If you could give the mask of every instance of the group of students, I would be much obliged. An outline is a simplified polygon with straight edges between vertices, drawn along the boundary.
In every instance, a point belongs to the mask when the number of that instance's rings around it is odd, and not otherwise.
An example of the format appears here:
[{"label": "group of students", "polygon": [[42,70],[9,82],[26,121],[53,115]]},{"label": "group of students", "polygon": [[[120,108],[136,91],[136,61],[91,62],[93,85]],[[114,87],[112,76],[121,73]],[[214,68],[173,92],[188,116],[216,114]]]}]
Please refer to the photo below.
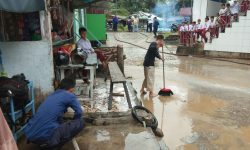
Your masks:
[{"label": "group of students", "polygon": [[208,40],[208,38],[206,34],[208,32],[210,32],[210,37],[218,37],[219,29],[219,25],[218,21],[216,21],[214,16],[209,17],[211,18],[207,17],[205,19],[205,23],[203,24],[201,23],[201,19],[198,19],[198,22],[194,21],[191,23],[187,22],[183,22],[179,29],[180,36],[180,40],[181,44],[186,45],[190,45],[196,43],[200,38],[201,37],[206,43]]},{"label": "group of students", "polygon": [[201,41],[208,42],[208,39],[210,39],[210,43],[214,37],[218,38],[219,34],[220,31],[225,32],[226,27],[231,27],[232,20],[233,21],[238,21],[238,17],[240,12],[245,13],[245,16],[249,6],[249,0],[243,0],[241,4],[236,0],[231,4],[227,3],[228,4],[222,4],[219,12],[217,17],[211,16],[210,18],[208,17],[205,18],[205,22],[201,24],[201,19],[198,19],[198,20],[197,24],[195,21],[191,23],[187,22],[187,21],[182,23],[182,24],[179,28],[180,42],[181,44],[186,46],[190,46],[194,44],[198,41],[200,40]]}]

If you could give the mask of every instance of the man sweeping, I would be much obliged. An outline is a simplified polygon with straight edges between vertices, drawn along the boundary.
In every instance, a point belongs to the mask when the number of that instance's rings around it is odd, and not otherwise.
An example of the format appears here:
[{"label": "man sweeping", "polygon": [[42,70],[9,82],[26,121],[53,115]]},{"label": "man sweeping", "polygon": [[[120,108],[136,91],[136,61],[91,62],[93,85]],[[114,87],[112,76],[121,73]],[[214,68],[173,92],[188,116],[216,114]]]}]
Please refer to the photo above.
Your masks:
[{"label": "man sweeping", "polygon": [[[154,93],[154,82],[155,76],[154,78],[155,70],[155,57],[157,57],[159,59],[163,60],[160,55],[158,49],[164,45],[164,36],[162,35],[158,35],[156,38],[156,42],[152,42],[149,47],[144,59],[144,64],[143,62],[144,70],[144,74],[145,78],[144,80],[140,91],[143,95],[147,94],[147,90],[149,92],[149,96],[152,97],[158,96],[156,95],[158,94]],[[146,88],[146,92],[145,90]]]}]

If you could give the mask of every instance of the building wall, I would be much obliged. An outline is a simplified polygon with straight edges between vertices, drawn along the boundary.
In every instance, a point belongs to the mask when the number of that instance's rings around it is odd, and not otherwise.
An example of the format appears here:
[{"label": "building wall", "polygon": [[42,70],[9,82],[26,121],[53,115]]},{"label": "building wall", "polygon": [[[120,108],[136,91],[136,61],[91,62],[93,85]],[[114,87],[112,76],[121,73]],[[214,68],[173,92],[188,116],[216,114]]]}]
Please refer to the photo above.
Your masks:
[{"label": "building wall", "polygon": [[206,15],[209,16],[217,16],[217,12],[218,14],[221,7],[221,3],[217,1],[214,1],[208,0],[207,5]]},{"label": "building wall", "polygon": [[194,0],[193,3],[193,20],[196,21],[199,19],[201,19],[203,23],[206,16],[216,16],[220,9],[221,4],[222,3],[218,1],[220,0],[215,1],[217,0]]},{"label": "building wall", "polygon": [[27,78],[28,79],[34,82],[34,87],[40,89],[42,93],[46,94],[52,92],[53,90],[54,69],[53,66],[53,55],[51,49],[50,42],[46,41],[33,41],[31,42],[27,41],[23,41],[25,42],[0,42],[0,46],[2,53],[3,65],[5,70],[8,74],[10,76],[17,74],[24,73]]},{"label": "building wall", "polygon": [[194,0],[193,3],[193,20],[196,21],[199,19],[201,19],[203,21],[206,16],[207,6],[207,1],[209,0]]}]

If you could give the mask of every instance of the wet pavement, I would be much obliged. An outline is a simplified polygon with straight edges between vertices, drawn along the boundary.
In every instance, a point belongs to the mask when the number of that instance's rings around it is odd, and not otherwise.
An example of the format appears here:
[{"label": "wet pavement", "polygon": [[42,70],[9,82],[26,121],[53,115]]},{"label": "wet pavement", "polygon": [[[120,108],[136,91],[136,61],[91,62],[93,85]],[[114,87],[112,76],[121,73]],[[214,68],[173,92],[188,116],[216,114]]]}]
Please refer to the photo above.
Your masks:
[{"label": "wet pavement", "polygon": [[[167,87],[172,89],[174,95],[170,97],[156,97],[152,99],[147,95],[141,96],[139,92],[144,75],[142,63],[146,52],[145,48],[149,46],[148,42],[154,39],[138,33],[114,33],[108,33],[109,40],[107,44],[113,46],[113,45],[122,44],[126,55],[125,66],[125,76],[131,81],[134,88],[138,91],[137,96],[144,106],[154,113],[158,120],[158,127],[163,130],[164,134],[163,138],[156,141],[150,130],[144,128],[133,120],[129,112],[128,119],[122,115],[118,120],[113,117],[109,118],[101,118],[93,125],[87,125],[85,129],[77,136],[76,140],[79,145],[80,149],[93,150],[139,150],[143,149],[156,150],[160,149],[181,150],[248,150],[250,145],[250,66],[222,61],[192,57],[188,57],[169,55],[165,55],[166,63],[166,77]],[[102,79],[98,79],[94,93],[94,109],[91,109],[87,93],[82,93],[87,89],[77,89],[76,93],[80,93],[80,98],[85,109],[85,112],[97,114],[101,116],[109,115],[107,108],[109,89],[109,80],[105,83]],[[155,92],[157,92],[163,87],[162,62],[157,59],[155,74]],[[115,97],[112,110],[109,112],[125,112],[129,110],[126,102],[125,97]],[[37,148],[22,141],[23,146],[19,144],[24,150],[37,149]],[[114,93],[123,94],[123,89],[119,85],[115,87]],[[144,48],[139,48],[130,44],[119,42],[115,39],[123,40],[136,44]],[[164,48],[164,51],[172,53],[177,47],[168,45],[171,49]],[[73,149],[73,145],[70,141],[62,149]],[[159,148],[159,141],[165,142],[168,148]],[[136,98],[130,87],[130,95],[132,99]],[[136,104],[132,101],[134,106]]]},{"label": "wet pavement", "polygon": [[[247,150],[250,146],[250,70],[250,66],[223,61],[191,57],[181,57],[169,55],[165,55],[166,59],[166,78],[167,86],[173,90],[175,96],[167,97],[158,97],[151,99],[147,96],[140,96],[140,89],[143,78],[143,69],[142,64],[146,51],[143,49],[127,44],[123,44],[125,53],[127,57],[125,61],[125,72],[126,76],[131,77],[131,80],[144,106],[153,111],[159,122],[159,127],[164,131],[164,141],[171,150],[193,149],[208,150],[234,150],[238,149]],[[142,37],[136,33],[131,34],[119,33],[115,35],[126,41],[137,43],[141,46],[147,47],[148,43]],[[155,73],[156,77],[155,86],[155,92],[157,92],[163,87],[162,83],[163,79],[162,72],[162,62],[157,60]],[[114,38],[112,34],[108,35],[110,39]]]}]

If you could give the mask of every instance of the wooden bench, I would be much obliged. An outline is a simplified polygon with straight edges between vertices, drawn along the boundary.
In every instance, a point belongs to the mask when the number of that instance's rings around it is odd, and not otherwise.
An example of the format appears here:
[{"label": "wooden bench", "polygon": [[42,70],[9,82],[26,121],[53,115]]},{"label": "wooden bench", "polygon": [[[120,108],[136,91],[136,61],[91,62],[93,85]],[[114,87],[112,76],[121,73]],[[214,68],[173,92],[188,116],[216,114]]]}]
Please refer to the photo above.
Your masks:
[{"label": "wooden bench", "polygon": [[133,108],[132,107],[129,95],[128,90],[126,83],[126,80],[123,74],[118,66],[117,62],[109,62],[109,65],[108,65],[111,78],[110,83],[110,92],[109,99],[108,110],[111,110],[112,108],[113,92],[113,85],[117,83],[122,83],[124,88],[127,100],[127,101],[129,108]]}]

